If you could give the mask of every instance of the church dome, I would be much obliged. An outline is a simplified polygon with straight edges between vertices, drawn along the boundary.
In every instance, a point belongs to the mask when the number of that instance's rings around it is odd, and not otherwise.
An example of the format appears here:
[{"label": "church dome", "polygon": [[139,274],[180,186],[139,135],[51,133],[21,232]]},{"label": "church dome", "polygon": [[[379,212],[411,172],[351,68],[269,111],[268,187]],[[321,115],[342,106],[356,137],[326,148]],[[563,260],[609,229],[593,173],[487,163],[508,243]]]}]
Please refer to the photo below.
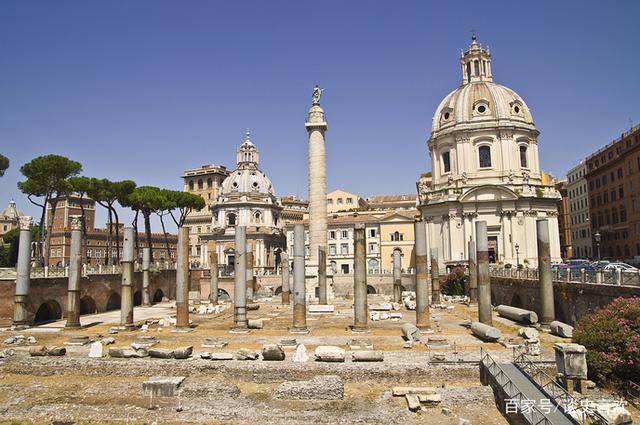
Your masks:
[{"label": "church dome", "polygon": [[268,177],[262,171],[258,169],[258,162],[259,154],[257,149],[250,139],[250,133],[247,131],[245,141],[239,148],[237,154],[237,168],[223,181],[221,189],[221,195],[227,197],[235,195],[256,195],[275,196],[272,184]]},{"label": "church dome", "polygon": [[462,53],[460,62],[462,67],[462,84],[443,99],[436,110],[432,122],[432,138],[441,132],[446,133],[453,129],[483,127],[489,124],[494,127],[504,125],[519,125],[535,130],[532,116],[528,107],[524,101],[516,92],[511,89],[493,82],[491,71],[491,56],[488,48],[484,48],[478,45],[475,36],[468,51]]},{"label": "church dome", "polygon": [[0,218],[4,219],[5,220],[17,221],[23,215],[17,208],[15,202],[11,200],[7,208],[6,208],[0,212]]}]

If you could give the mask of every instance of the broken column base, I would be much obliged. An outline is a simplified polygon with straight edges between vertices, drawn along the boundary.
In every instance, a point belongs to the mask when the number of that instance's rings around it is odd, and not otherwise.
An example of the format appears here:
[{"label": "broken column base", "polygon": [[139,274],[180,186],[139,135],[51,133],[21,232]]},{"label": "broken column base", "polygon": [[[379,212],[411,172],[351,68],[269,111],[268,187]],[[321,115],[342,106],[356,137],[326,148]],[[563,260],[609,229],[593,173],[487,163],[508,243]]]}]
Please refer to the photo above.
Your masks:
[{"label": "broken column base", "polygon": [[289,328],[289,333],[292,334],[307,334],[311,331],[308,328],[304,327],[305,328],[291,327],[293,328]]},{"label": "broken column base", "polygon": [[351,326],[350,329],[352,333],[359,334],[367,334],[371,333],[370,329],[367,327],[359,327]]}]

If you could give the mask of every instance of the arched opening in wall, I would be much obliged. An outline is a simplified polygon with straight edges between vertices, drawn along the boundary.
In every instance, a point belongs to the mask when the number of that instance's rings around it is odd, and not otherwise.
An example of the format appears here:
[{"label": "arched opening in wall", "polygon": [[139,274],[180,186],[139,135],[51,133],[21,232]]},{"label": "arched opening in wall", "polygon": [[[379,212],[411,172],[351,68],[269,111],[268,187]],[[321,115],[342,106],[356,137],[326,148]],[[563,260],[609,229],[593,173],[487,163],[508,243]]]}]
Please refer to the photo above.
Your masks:
[{"label": "arched opening in wall", "polygon": [[376,289],[372,286],[371,285],[367,285],[367,294],[375,294],[377,293]]},{"label": "arched opening in wall", "polygon": [[513,307],[522,308],[523,306],[523,304],[521,298],[518,294],[514,294],[513,298],[512,296],[511,304],[509,304]]},{"label": "arched opening in wall", "polygon": [[566,313],[564,305],[558,297],[554,298],[554,307],[555,319],[564,323],[569,323],[568,319],[568,315]]},{"label": "arched opening in wall", "polygon": [[106,311],[110,311],[118,309],[120,309],[121,305],[121,299],[120,295],[114,292],[109,296],[105,310]]},{"label": "arched opening in wall", "polygon": [[86,314],[93,314],[97,313],[97,309],[95,301],[89,296],[85,296],[80,299],[80,313],[81,315]]},{"label": "arched opening in wall", "polygon": [[161,289],[157,289],[154,293],[152,301],[153,303],[157,303],[161,302],[164,296],[164,294],[162,290]]},{"label": "arched opening in wall", "polygon": [[281,286],[277,287],[274,291],[274,295],[280,295],[282,292],[282,287]]},{"label": "arched opening in wall", "polygon": [[42,324],[52,322],[58,320],[62,318],[62,311],[61,307],[57,301],[53,300],[49,300],[40,305],[40,306],[36,312],[34,320],[34,324]]},{"label": "arched opening in wall", "polygon": [[136,291],[133,298],[134,306],[140,306],[142,303],[142,295],[141,291]]},{"label": "arched opening in wall", "polygon": [[230,295],[229,294],[226,290],[219,288],[218,291],[218,299],[221,300],[226,300],[230,299]]}]

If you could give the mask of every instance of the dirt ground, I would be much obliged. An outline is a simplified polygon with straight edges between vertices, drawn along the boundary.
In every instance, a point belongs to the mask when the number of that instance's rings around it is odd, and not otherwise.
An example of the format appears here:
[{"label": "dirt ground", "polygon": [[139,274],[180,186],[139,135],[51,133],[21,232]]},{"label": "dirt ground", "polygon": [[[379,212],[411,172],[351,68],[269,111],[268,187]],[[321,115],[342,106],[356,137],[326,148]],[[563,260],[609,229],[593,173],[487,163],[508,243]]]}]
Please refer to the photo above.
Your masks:
[{"label": "dirt ground", "polygon": [[[349,327],[353,322],[351,301],[335,301],[335,314],[308,315],[309,335],[290,334],[292,311],[291,306],[283,306],[275,299],[259,301],[260,309],[248,313],[250,319],[263,318],[265,327],[246,334],[231,334],[233,306],[229,304],[224,312],[214,315],[191,314],[194,327],[192,332],[178,333],[153,323],[147,332],[119,330],[117,334],[110,334],[111,325],[100,323],[100,315],[96,315],[95,326],[69,331],[51,325],[18,332],[7,330],[0,332],[0,340],[16,335],[35,336],[38,345],[59,346],[73,336],[86,335],[95,340],[110,336],[115,337],[115,344],[104,348],[129,346],[140,335],[154,335],[160,342],[157,348],[172,348],[190,345],[194,346],[194,356],[189,360],[88,358],[89,346],[69,347],[65,357],[29,357],[28,346],[1,345],[0,350],[11,347],[17,353],[12,357],[0,360],[0,423],[44,424],[55,423],[93,424],[100,423],[151,424],[205,423],[272,424],[331,423],[340,424],[387,424],[400,423],[459,424],[462,417],[473,424],[507,424],[496,408],[492,389],[480,385],[478,363],[480,346],[490,351],[495,358],[505,361],[511,360],[512,351],[496,343],[485,343],[472,336],[462,324],[465,318],[476,317],[476,310],[461,304],[452,304],[455,310],[431,309],[432,325],[449,342],[450,346],[431,350],[421,343],[405,350],[400,328],[404,322],[415,323],[415,312],[402,309],[402,320],[369,321],[370,333],[353,335]],[[199,353],[206,351],[234,352],[241,348],[259,350],[265,344],[293,338],[305,345],[311,358],[306,364],[292,362],[293,348],[285,349],[287,356],[283,362],[251,361],[214,361],[201,359]],[[275,397],[278,386],[285,381],[307,380],[320,375],[338,375],[344,382],[344,399],[331,401],[282,400]],[[435,386],[443,401],[431,407],[424,406],[416,413],[409,411],[405,398],[391,396],[392,386]],[[143,394],[142,383],[153,376],[186,376],[179,396],[151,398]],[[371,338],[375,350],[384,351],[384,363],[355,363],[351,361],[348,342],[353,338]],[[319,345],[335,345],[347,349],[347,361],[343,363],[314,362],[312,351]],[[547,334],[542,334],[542,360],[553,360],[552,344],[559,340]],[[495,318],[494,325],[507,335],[515,335],[519,326],[505,319]],[[223,349],[201,348],[205,337],[219,337],[230,341]],[[446,354],[446,363],[429,362],[434,351]],[[383,296],[371,296],[369,303],[384,302]],[[166,308],[158,318],[166,316]]]}]

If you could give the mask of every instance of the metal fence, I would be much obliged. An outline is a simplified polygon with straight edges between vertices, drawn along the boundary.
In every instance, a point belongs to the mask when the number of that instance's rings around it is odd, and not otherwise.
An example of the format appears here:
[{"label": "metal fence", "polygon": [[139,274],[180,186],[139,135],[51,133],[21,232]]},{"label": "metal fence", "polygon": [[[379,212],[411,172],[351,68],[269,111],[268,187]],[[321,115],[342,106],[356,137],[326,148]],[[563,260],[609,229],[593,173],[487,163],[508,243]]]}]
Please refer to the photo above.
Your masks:
[{"label": "metal fence", "polygon": [[[640,286],[640,271],[602,270],[587,269],[567,268],[556,268],[552,270],[554,281],[560,281],[574,283],[603,284],[607,285],[630,286]],[[507,268],[499,266],[492,266],[490,269],[490,276],[495,277],[520,279],[537,280],[539,276],[538,270],[534,268]]]}]

